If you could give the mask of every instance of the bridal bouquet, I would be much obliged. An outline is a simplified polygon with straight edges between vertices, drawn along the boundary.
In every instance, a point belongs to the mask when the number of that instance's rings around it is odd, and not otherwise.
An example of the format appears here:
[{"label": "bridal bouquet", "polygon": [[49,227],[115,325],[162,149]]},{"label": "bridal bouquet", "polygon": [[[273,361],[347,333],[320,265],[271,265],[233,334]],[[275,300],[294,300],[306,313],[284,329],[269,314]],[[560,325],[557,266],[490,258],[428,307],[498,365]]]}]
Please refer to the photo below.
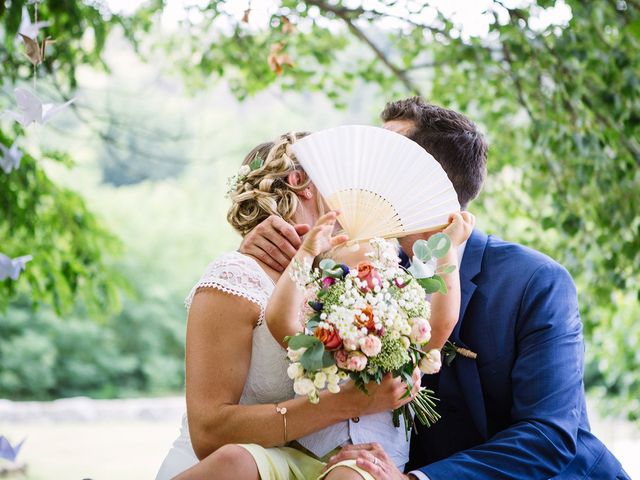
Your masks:
[{"label": "bridal bouquet", "polygon": [[[441,365],[439,349],[426,352],[421,348],[430,340],[430,303],[426,300],[425,293],[446,292],[446,288],[436,269],[437,258],[444,256],[452,244],[446,234],[436,234],[427,241],[416,241],[412,266],[409,270],[401,268],[395,245],[381,239],[370,240],[373,251],[367,254],[369,261],[360,262],[355,271],[330,259],[321,260],[319,268],[311,269],[309,265],[296,265],[291,274],[293,280],[307,291],[306,331],[287,338],[288,357],[292,363],[288,369],[288,376],[294,380],[294,390],[299,395],[307,395],[313,404],[319,401],[318,391],[325,389],[337,394],[340,389],[340,381],[350,377],[361,390],[367,393],[366,386],[370,381],[380,382],[387,373],[404,378],[408,386],[406,396],[410,395],[413,371],[417,365],[425,373],[436,373]],[[394,425],[399,427],[399,417],[403,414],[407,431],[413,426],[412,412],[422,424],[429,426],[440,418],[435,409],[433,392],[423,388],[413,401],[394,411]]]}]

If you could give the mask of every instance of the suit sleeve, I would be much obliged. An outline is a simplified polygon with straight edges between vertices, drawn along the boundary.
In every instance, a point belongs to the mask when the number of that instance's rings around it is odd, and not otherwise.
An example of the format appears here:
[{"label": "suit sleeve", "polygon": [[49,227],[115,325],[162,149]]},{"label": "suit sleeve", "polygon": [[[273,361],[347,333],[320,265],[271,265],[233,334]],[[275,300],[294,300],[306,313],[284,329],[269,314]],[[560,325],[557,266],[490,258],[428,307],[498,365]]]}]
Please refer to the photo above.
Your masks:
[{"label": "suit sleeve", "polygon": [[431,480],[448,478],[467,479],[498,479],[549,478],[563,471],[576,454],[579,419],[579,403],[583,396],[583,342],[575,286],[568,272],[558,264],[550,263],[541,266],[531,276],[522,296],[516,331],[516,359],[511,373],[512,393],[511,426],[497,434],[485,443],[429,465],[421,469]]}]

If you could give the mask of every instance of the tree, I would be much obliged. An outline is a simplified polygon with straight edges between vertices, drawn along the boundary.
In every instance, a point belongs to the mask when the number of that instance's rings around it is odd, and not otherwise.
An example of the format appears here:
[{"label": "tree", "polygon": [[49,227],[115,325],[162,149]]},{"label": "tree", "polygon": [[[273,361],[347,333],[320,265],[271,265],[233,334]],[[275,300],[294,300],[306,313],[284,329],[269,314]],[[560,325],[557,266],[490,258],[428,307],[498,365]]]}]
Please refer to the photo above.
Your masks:
[{"label": "tree", "polygon": [[[42,164],[46,161],[61,162],[69,168],[74,164],[70,156],[56,152],[33,153],[27,130],[14,122],[2,122],[0,126],[0,143],[6,148],[16,144],[22,156],[20,167],[10,172],[0,172],[0,252],[11,258],[27,254],[34,256],[19,281],[8,278],[0,281],[0,311],[5,310],[11,300],[21,294],[35,305],[42,303],[52,305],[58,314],[67,313],[78,300],[96,317],[118,306],[118,288],[125,285],[124,280],[105,264],[105,259],[119,251],[120,245],[117,239],[107,231],[78,194],[66,188],[59,187],[47,175]],[[142,10],[127,18],[112,14],[102,7],[81,2],[49,2],[43,3],[13,0],[0,3],[0,74],[5,88],[33,80],[45,85],[55,85],[68,98],[76,84],[76,69],[83,64],[107,69],[101,57],[107,36],[117,25],[121,27],[130,41],[136,44],[139,32],[147,31],[150,25],[150,15],[159,5]],[[27,60],[18,32],[24,22],[35,23],[39,20],[47,21],[46,34],[56,40],[55,53],[47,55],[37,70]],[[10,101],[2,100],[0,107],[15,108]]]},{"label": "tree", "polygon": [[[362,82],[378,85],[382,100],[419,93],[434,102],[467,113],[484,127],[490,140],[490,180],[483,196],[473,207],[484,212],[484,227],[547,252],[567,266],[579,284],[587,340],[588,380],[627,401],[623,409],[633,418],[640,418],[640,405],[630,400],[640,397],[640,381],[629,374],[640,367],[636,352],[640,345],[634,319],[638,316],[640,248],[640,56],[640,5],[636,0],[587,2],[539,0],[522,7],[511,7],[512,2],[493,0],[477,21],[486,23],[486,33],[479,35],[467,33],[451,12],[440,9],[447,2],[284,0],[274,3],[269,19],[262,24],[250,9],[240,16],[228,1],[213,1],[198,9],[196,20],[179,33],[191,45],[171,52],[192,86],[214,76],[226,79],[239,99],[274,84],[284,89],[324,91],[339,106]],[[559,21],[544,20],[553,8]]]},{"label": "tree", "polygon": [[[239,100],[273,85],[285,90],[324,92],[339,107],[362,84],[376,85],[383,100],[420,93],[432,101],[463,112],[482,125],[490,140],[490,181],[474,208],[480,211],[484,228],[547,252],[566,265],[578,282],[587,342],[588,380],[621,400],[621,410],[639,419],[640,380],[628,374],[639,369],[640,328],[634,320],[639,315],[640,283],[636,269],[640,262],[640,143],[640,3],[636,0],[567,1],[539,0],[516,7],[505,0],[486,0],[487,8],[476,20],[486,26],[482,34],[468,32],[443,2],[310,0],[281,0],[273,3],[263,24],[257,10],[237,11],[237,2],[221,0],[195,5],[178,30],[155,43],[165,52],[167,65],[177,65],[192,89],[206,88],[214,77],[224,79]],[[37,179],[47,178],[37,158],[25,156],[25,168],[0,177],[0,231],[4,253],[27,254],[30,246],[53,247],[46,269],[60,276],[42,287],[40,275],[24,275],[34,299],[72,298],[84,289],[95,299],[95,286],[87,283],[115,243],[89,214],[80,198],[51,184],[47,195],[39,195]],[[135,47],[144,40],[162,3],[154,1],[127,18],[81,2],[50,2],[40,5],[41,17],[53,22],[47,32],[60,41],[41,67],[69,97],[78,64],[106,68],[100,56],[107,36],[118,25]],[[11,82],[30,80],[31,70],[16,50],[15,36],[26,0],[0,3],[4,42],[0,50],[0,74]],[[59,203],[82,234],[77,241],[46,215],[26,228],[39,206]],[[0,282],[0,308],[15,291],[15,283]],[[7,146],[24,131],[4,128],[0,141]],[[42,231],[58,240],[34,244]],[[74,216],[79,212],[90,224],[82,226]],[[94,280],[106,288],[110,279]],[[548,21],[553,8],[557,21]],[[5,251],[6,237],[13,252]]]}]

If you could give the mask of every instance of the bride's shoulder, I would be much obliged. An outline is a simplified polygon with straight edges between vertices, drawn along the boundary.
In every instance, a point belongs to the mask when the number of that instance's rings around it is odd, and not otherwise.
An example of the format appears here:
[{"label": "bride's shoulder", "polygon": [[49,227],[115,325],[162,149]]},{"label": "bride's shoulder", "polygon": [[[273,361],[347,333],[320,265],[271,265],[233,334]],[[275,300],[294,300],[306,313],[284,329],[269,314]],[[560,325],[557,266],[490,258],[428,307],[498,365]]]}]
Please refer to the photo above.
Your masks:
[{"label": "bride's shoulder", "polygon": [[230,294],[245,298],[264,308],[273,287],[273,283],[266,273],[254,259],[236,251],[230,251],[222,254],[208,265],[200,279],[193,288],[185,300],[185,305],[189,308],[194,296],[200,289],[209,288],[217,289]]},{"label": "bride's shoulder", "polygon": [[239,280],[246,276],[251,277],[256,276],[261,278],[267,276],[265,272],[254,259],[237,251],[229,251],[220,255],[208,264],[201,278],[213,277],[229,281]]}]

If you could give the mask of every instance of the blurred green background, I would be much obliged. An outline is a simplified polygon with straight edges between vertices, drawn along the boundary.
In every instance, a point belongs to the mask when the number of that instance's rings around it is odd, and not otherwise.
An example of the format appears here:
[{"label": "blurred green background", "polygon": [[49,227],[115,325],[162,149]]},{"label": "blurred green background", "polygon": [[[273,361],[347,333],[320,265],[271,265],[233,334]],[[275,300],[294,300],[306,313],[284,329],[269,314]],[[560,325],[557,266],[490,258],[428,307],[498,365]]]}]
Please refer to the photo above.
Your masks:
[{"label": "blurred green background", "polygon": [[[40,1],[38,17],[51,23],[42,31],[55,39],[37,70],[36,92],[50,102],[76,97],[71,107],[48,124],[23,128],[6,118],[0,119],[0,142],[8,148],[15,141],[24,155],[20,168],[7,174],[0,170],[0,253],[13,257],[30,254],[34,257],[18,280],[0,280],[0,399],[45,400],[79,395],[105,399],[178,394],[182,391],[185,313],[182,301],[210,260],[240,243],[226,222],[226,181],[252,146],[290,130],[314,130],[347,123],[376,124],[385,101],[420,93],[430,101],[465,113],[482,127],[490,142],[488,182],[480,198],[470,206],[483,230],[543,251],[564,264],[577,281],[586,342],[586,385],[604,415],[640,420],[640,212],[640,4],[636,1],[335,1],[112,1]],[[34,2],[0,0],[0,110],[15,109],[13,88],[34,85],[33,70],[16,35],[27,14],[34,21]]]}]

